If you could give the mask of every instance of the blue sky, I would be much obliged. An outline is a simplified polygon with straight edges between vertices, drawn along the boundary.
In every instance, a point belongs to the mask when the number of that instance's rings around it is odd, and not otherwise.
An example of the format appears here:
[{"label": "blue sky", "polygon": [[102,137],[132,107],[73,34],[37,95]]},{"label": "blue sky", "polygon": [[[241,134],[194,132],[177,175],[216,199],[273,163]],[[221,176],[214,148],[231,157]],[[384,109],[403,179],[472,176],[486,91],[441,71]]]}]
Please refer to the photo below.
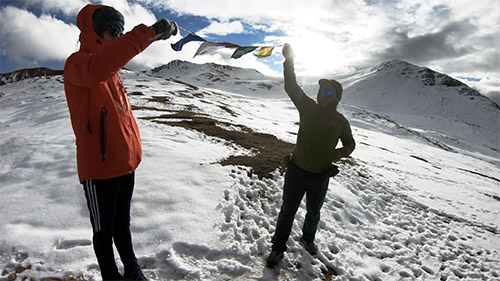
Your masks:
[{"label": "blue sky", "polygon": [[399,59],[442,72],[457,78],[478,89],[484,94],[500,95],[500,0],[467,1],[463,0],[448,1],[444,0],[369,0],[317,0],[313,1],[289,0],[110,0],[0,0],[0,72],[4,73],[22,68],[44,66],[56,69],[62,69],[65,59],[79,47],[77,43],[79,31],[75,24],[77,12],[87,3],[111,5],[124,14],[126,30],[130,30],[136,25],[142,23],[150,25],[162,17],[175,21],[182,27],[212,41],[226,41],[241,45],[269,45],[278,46],[270,57],[259,60],[250,54],[237,59],[230,59],[233,49],[224,49],[213,54],[193,57],[200,43],[188,43],[181,52],[174,52],[169,46],[186,34],[182,33],[166,41],[153,43],[147,50],[132,60],[127,67],[141,70],[153,68],[175,59],[180,59],[199,63],[212,62],[256,69],[268,75],[281,75],[282,65],[281,45],[286,42],[292,44],[295,52],[296,69],[299,75],[335,75],[377,65],[383,61]]}]

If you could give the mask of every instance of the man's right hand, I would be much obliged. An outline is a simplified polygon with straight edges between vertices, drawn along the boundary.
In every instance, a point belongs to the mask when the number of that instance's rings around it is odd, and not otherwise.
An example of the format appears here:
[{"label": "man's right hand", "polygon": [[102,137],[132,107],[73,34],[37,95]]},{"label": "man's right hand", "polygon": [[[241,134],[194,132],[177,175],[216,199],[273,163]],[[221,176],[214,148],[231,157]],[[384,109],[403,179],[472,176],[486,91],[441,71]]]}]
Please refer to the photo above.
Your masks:
[{"label": "man's right hand", "polygon": [[285,58],[286,59],[293,59],[294,55],[293,50],[290,44],[286,43],[285,43],[283,48],[282,51],[283,55]]},{"label": "man's right hand", "polygon": [[155,30],[156,34],[157,37],[154,39],[159,40],[164,40],[168,39],[171,35],[176,35],[178,31],[178,27],[176,23],[172,21],[169,21],[163,18],[151,26],[151,28]]}]

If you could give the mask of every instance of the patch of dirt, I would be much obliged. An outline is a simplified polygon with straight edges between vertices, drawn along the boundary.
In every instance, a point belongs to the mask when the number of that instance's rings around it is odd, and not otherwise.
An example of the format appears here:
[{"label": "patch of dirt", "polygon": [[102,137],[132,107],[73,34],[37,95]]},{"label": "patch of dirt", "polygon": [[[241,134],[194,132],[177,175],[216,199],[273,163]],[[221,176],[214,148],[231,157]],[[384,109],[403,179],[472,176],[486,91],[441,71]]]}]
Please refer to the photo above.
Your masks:
[{"label": "patch of dirt", "polygon": [[322,271],[324,275],[324,279],[321,279],[327,281],[331,281],[335,280],[338,275],[339,275],[334,268],[327,266],[327,269]]},{"label": "patch of dirt", "polygon": [[[199,131],[211,136],[224,139],[250,150],[257,150],[256,155],[250,156],[232,156],[219,162],[221,165],[239,165],[251,167],[253,173],[260,178],[271,177],[271,173],[277,169],[283,170],[283,157],[291,153],[295,145],[280,140],[273,135],[262,133],[258,133],[247,127],[219,121],[202,114],[185,111],[178,111],[170,114],[166,114],[154,117],[142,117],[142,119],[149,120],[153,122],[172,126],[176,126]],[[229,130],[228,127],[236,127],[238,130]]]},{"label": "patch of dirt", "polygon": [[498,201],[500,201],[500,196],[490,194],[484,193],[485,195],[494,199]]},{"label": "patch of dirt", "polygon": [[430,162],[425,159],[414,155],[410,155],[410,157],[411,157],[424,162],[427,163],[428,163]]},{"label": "patch of dirt", "polygon": [[459,170],[473,174],[486,178],[490,179],[497,182],[500,182],[500,180],[498,178],[491,176],[482,174],[482,173],[477,172],[466,169],[460,168],[457,169]]}]

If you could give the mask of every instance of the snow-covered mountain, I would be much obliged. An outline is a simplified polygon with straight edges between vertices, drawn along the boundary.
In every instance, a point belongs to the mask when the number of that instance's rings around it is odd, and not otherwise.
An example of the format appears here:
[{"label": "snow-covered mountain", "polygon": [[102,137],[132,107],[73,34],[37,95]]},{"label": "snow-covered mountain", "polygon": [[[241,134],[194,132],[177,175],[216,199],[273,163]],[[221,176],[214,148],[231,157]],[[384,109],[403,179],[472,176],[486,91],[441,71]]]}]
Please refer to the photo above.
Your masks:
[{"label": "snow-covered mountain", "polygon": [[167,64],[153,69],[146,73],[159,77],[165,77],[179,80],[197,85],[202,85],[208,87],[213,87],[222,90],[232,91],[237,87],[240,93],[250,94],[258,96],[265,95],[282,91],[282,79],[266,76],[254,69],[248,69],[212,63],[207,63],[202,65],[180,60],[175,60]]},{"label": "snow-covered mountain", "polygon": [[451,145],[455,143],[468,143],[473,151],[479,150],[486,154],[493,151],[497,158],[500,147],[499,122],[499,106],[485,96],[457,80],[445,75],[424,67],[419,67],[403,61],[395,60],[389,62],[385,62],[371,69],[361,71],[344,79],[343,82],[346,87],[344,98],[345,103],[358,106],[386,116],[407,126],[423,132],[439,140]]},{"label": "snow-covered mountain", "polygon": [[[143,161],[137,171],[132,211],[132,230],[138,259],[152,280],[494,280],[500,278],[500,248],[499,107],[465,85],[442,74],[400,61],[393,61],[337,78],[346,86],[341,110],[351,123],[357,146],[351,157],[339,163],[341,172],[331,180],[316,241],[320,250],[316,257],[310,256],[299,243],[305,211],[303,204],[299,210],[285,257],[276,270],[263,268],[281,202],[282,188],[281,157],[292,149],[297,130],[298,113],[284,92],[282,79],[264,76],[256,71],[212,64],[198,65],[178,61],[144,73],[124,70],[121,74],[141,130],[144,154]],[[0,86],[0,234],[0,278],[8,280],[44,280],[100,280],[91,244],[91,229],[83,191],[77,181],[74,140],[64,95],[63,76],[59,74],[12,80]],[[317,77],[297,77],[307,94],[314,96],[317,91]],[[19,71],[15,77],[26,76]]]}]

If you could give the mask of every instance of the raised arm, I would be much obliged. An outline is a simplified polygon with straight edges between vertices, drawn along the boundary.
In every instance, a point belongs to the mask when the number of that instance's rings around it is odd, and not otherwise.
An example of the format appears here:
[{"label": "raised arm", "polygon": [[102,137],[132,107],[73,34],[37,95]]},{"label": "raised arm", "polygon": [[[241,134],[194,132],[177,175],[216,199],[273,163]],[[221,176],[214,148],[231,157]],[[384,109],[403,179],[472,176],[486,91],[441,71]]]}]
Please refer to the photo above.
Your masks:
[{"label": "raised arm", "polygon": [[314,103],[314,101],[306,95],[297,83],[295,74],[294,63],[294,55],[293,50],[289,44],[285,44],[282,51],[285,58],[284,67],[284,79],[285,85],[284,87],[286,92],[292,101],[299,111],[308,103]]}]

